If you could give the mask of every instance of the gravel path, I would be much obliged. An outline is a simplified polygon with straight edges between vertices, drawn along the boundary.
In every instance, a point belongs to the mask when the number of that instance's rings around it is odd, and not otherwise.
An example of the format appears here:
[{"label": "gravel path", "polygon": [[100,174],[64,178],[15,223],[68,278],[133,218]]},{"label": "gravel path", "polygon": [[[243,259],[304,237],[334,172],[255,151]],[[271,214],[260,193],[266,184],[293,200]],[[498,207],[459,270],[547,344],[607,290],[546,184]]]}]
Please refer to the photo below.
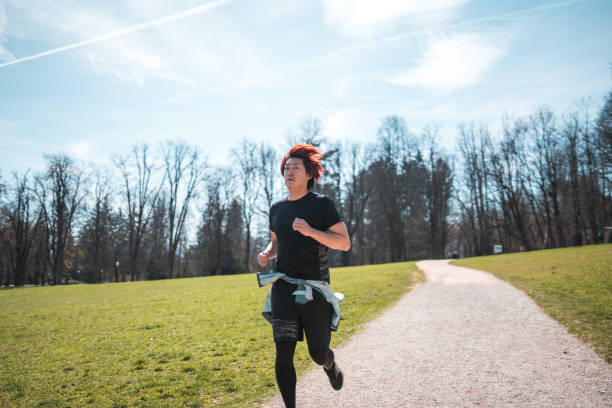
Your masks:
[{"label": "gravel path", "polygon": [[[345,375],[344,388],[339,391],[332,390],[322,369],[316,365],[297,380],[297,402],[299,407],[368,407],[612,407],[612,368],[590,348],[549,317],[523,292],[485,272],[449,265],[447,261],[423,261],[417,265],[426,272],[427,281],[419,285],[378,319],[367,324],[364,329],[336,351],[337,360]],[[278,394],[264,407],[284,407]]]}]

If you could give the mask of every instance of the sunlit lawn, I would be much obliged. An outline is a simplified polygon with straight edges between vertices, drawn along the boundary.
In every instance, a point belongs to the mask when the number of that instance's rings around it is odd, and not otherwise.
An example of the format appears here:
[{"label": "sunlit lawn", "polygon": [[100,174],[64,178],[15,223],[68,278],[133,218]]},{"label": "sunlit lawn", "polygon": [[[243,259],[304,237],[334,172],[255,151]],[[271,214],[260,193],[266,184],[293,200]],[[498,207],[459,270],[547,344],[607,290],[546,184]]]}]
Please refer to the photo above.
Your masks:
[{"label": "sunlit lawn", "polygon": [[[267,288],[258,288],[255,275],[229,276],[89,285],[81,285],[0,290],[0,405],[37,407],[80,406],[111,407],[131,406],[154,407],[247,407],[263,400],[276,390],[274,375],[274,348],[270,326],[260,314]],[[332,271],[332,288],[345,294],[347,299],[342,303],[343,319],[338,332],[333,335],[333,346],[345,340],[358,329],[360,324],[372,319],[406,293],[421,276],[413,262],[337,269]],[[304,345],[300,345],[296,354],[296,367],[302,372],[311,364]]]},{"label": "sunlit lawn", "polygon": [[522,290],[537,302],[540,307],[553,318],[567,327],[569,331],[591,344],[608,362],[612,362],[612,244],[586,246],[470,258],[454,261],[456,265],[471,267],[491,272]]}]

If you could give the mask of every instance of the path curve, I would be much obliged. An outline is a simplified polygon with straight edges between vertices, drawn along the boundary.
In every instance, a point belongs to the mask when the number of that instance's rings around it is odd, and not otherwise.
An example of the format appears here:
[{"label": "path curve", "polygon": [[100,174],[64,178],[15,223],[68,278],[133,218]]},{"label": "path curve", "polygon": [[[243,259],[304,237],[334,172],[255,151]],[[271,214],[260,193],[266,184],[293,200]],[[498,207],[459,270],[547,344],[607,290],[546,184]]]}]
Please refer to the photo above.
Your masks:
[{"label": "path curve", "polygon": [[[444,261],[424,261],[417,264],[426,273],[427,281],[419,285],[380,317],[369,323],[347,343],[336,350],[337,361],[345,373],[344,388],[339,391],[332,390],[321,368],[316,365],[297,380],[297,406],[305,408],[343,407],[349,408],[428,407],[612,407],[612,368],[590,348],[549,317],[523,292],[485,272],[451,265]],[[283,407],[282,399],[277,395],[263,407]]]}]

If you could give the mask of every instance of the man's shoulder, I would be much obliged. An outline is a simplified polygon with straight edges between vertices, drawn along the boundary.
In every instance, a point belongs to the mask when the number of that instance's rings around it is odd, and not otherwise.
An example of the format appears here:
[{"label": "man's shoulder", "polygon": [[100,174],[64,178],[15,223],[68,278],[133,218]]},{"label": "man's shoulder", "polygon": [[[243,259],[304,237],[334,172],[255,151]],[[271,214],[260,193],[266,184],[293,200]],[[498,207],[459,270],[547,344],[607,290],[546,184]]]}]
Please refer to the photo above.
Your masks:
[{"label": "man's shoulder", "polygon": [[327,204],[328,203],[332,203],[333,205],[333,200],[332,200],[327,196],[326,195],[314,192],[313,193],[313,199],[318,201],[318,202]]},{"label": "man's shoulder", "polygon": [[[300,200],[300,204],[309,206],[315,203],[318,205],[334,205],[333,201],[326,195],[310,191],[304,199]],[[272,204],[270,208],[270,212],[272,212],[280,207],[287,204],[291,202],[286,198],[284,198],[279,200]]]},{"label": "man's shoulder", "polygon": [[287,202],[287,201],[286,197],[275,202],[271,205],[270,210],[271,211],[276,208]]}]

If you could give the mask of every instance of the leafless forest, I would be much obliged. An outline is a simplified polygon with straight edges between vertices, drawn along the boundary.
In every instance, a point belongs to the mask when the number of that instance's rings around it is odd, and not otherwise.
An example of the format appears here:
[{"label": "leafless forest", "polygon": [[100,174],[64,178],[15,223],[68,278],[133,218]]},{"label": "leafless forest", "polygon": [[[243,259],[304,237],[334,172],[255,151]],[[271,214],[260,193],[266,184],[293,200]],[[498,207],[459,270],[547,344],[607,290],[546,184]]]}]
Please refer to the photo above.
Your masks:
[{"label": "leafless forest", "polygon": [[104,167],[79,163],[62,153],[45,156],[46,170],[39,173],[0,173],[0,283],[5,286],[108,282],[254,272],[258,269],[254,260],[269,238],[267,213],[271,204],[285,195],[279,167],[281,156],[295,142],[315,144],[325,153],[324,166],[326,173],[316,191],[330,196],[337,204],[353,243],[350,252],[329,251],[334,266],[380,263],[419,259],[493,254],[494,244],[509,252],[589,244],[610,240],[612,221],[611,173],[612,155],[612,91],[600,107],[590,108],[583,104],[570,113],[558,114],[544,107],[525,117],[504,118],[493,133],[487,124],[463,123],[457,130],[457,148],[441,145],[437,128],[433,125],[414,133],[401,117],[392,115],[382,119],[372,144],[327,139],[318,118],[307,119],[276,146],[245,139],[235,146],[223,167],[208,165],[205,153],[181,141],[169,141],[160,146],[137,145],[121,156],[112,157]]}]

